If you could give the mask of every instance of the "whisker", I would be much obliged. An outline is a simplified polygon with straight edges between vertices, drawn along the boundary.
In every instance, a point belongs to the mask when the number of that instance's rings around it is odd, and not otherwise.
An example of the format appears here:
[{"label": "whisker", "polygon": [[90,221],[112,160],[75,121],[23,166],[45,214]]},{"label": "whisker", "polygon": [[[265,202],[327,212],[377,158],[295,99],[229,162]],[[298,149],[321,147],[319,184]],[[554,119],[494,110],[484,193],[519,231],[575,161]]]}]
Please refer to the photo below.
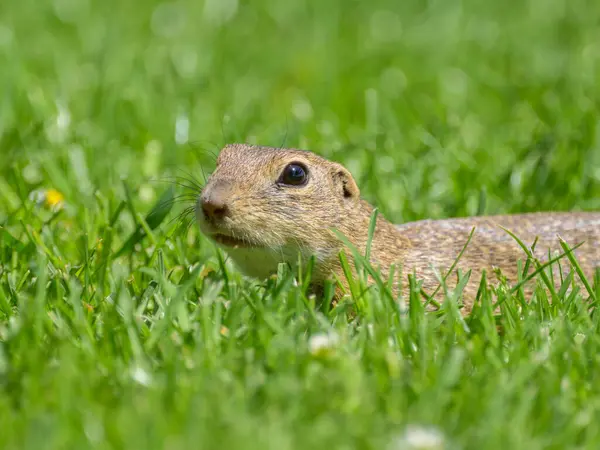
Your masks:
[{"label": "whisker", "polygon": [[187,201],[188,202],[195,202],[197,198],[197,195],[187,194],[181,194],[183,195],[176,196],[160,203],[158,206],[165,206],[171,204],[183,203]]},{"label": "whisker", "polygon": [[191,219],[189,219],[187,225],[183,233],[185,235],[187,234],[194,223],[195,222]]},{"label": "whisker", "polygon": [[182,211],[181,213],[176,216],[168,222],[168,226],[174,222],[178,222],[176,227],[178,228],[184,221],[188,219],[192,219],[191,215],[195,212],[195,206],[190,206]]},{"label": "whisker", "polygon": [[195,209],[195,199],[187,198],[182,198],[180,199],[170,199],[166,201],[160,203],[156,205],[156,208],[160,208],[171,207],[175,205],[182,204],[187,204],[194,203],[193,205],[189,206],[189,208],[193,208]]},{"label": "whisker", "polygon": [[289,118],[287,112],[285,113],[286,123],[286,130],[284,135],[282,145],[281,143],[280,149],[284,148],[288,137],[289,127]]},{"label": "whisker", "polygon": [[200,145],[201,142],[205,142],[216,148],[218,150],[220,150],[220,146],[213,142],[207,141],[191,141],[187,143],[189,144],[188,145],[195,150],[200,150],[211,155],[216,163],[218,156],[212,151],[202,147]]},{"label": "whisker", "polygon": [[204,180],[205,185],[207,181],[207,178],[202,165],[200,165],[200,167]]},{"label": "whisker", "polygon": [[194,200],[198,198],[198,194],[194,193],[183,193],[173,198],[176,199],[185,198]]},{"label": "whisker", "polygon": [[[178,172],[179,171],[185,175],[187,176],[185,177],[180,177],[181,179],[186,181],[190,183],[192,185],[196,187],[200,190],[202,189],[203,185],[203,184],[194,177],[191,173],[187,172],[182,168],[178,168]],[[202,165],[199,166],[202,168]]]},{"label": "whisker", "polygon": [[187,218],[181,221],[178,228],[179,232],[183,234],[183,235],[187,235],[188,234],[190,229],[195,223],[195,222],[191,217],[187,217]]},{"label": "whisker", "polygon": [[[192,190],[190,191],[198,192],[202,190],[203,186],[199,185],[198,185],[190,180],[185,179],[181,177],[177,177],[172,180],[171,183],[187,190]],[[188,184],[185,183],[187,182]]]},{"label": "whisker", "polygon": [[176,178],[170,179],[160,179],[150,180],[151,183],[166,183],[181,187],[187,190],[195,192],[202,190],[202,187],[200,187],[193,185],[188,185],[179,181],[175,181],[178,180],[182,180],[190,182],[191,181],[183,179],[180,177]]},{"label": "whisker", "polygon": [[187,216],[195,212],[196,208],[195,206],[189,206],[182,211],[180,215],[183,216]]},{"label": "whisker", "polygon": [[227,142],[227,139],[225,135],[224,122],[225,121],[221,120],[221,127],[222,137],[224,142]]},{"label": "whisker", "polygon": [[173,178],[174,180],[184,186],[190,187],[196,190],[201,190],[204,186],[203,184],[193,178],[187,179],[189,178],[178,176]]},{"label": "whisker", "polygon": [[[203,165],[200,161],[197,161],[201,171],[204,182],[200,180],[190,172],[174,164],[170,165],[167,165],[167,167],[173,166],[174,170],[186,176],[176,176],[172,178],[179,183],[180,186],[188,189],[192,189],[192,187],[197,190],[202,190],[207,181],[207,177]],[[216,162],[218,155],[213,151],[197,145],[198,141],[192,141],[187,144],[194,150],[199,150],[203,153],[207,153],[213,158],[213,162]],[[214,143],[206,141],[211,145],[219,149],[219,146]],[[199,159],[196,155],[197,160]]]},{"label": "whisker", "polygon": [[187,218],[183,218],[176,223],[175,228],[178,234],[185,234],[182,232],[187,232],[193,222],[190,217],[185,217]]}]

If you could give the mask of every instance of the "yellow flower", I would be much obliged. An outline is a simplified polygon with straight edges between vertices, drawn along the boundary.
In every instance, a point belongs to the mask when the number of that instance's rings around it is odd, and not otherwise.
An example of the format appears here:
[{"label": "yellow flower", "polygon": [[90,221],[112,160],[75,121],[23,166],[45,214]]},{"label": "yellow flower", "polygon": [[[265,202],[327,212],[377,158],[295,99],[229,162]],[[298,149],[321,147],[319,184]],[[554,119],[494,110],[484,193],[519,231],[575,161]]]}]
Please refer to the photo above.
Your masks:
[{"label": "yellow flower", "polygon": [[64,205],[64,195],[59,191],[55,189],[39,189],[41,190],[36,190],[30,193],[30,199],[40,206],[44,206],[53,209],[61,209]]},{"label": "yellow flower", "polygon": [[64,201],[64,197],[62,193],[57,190],[53,189],[50,189],[46,191],[45,199],[45,203],[50,207],[54,207],[61,206]]}]

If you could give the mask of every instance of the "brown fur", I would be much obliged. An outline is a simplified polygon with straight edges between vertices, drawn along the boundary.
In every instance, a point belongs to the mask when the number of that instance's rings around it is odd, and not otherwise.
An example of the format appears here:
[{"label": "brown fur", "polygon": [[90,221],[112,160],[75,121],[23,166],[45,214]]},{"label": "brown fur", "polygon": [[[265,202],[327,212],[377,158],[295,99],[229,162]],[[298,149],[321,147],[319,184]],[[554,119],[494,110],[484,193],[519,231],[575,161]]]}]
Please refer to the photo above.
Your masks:
[{"label": "brown fur", "polygon": [[[364,254],[373,207],[360,198],[360,192],[350,173],[342,166],[306,151],[235,144],[225,147],[218,157],[216,170],[209,179],[199,200],[199,206],[205,201],[217,201],[227,207],[226,215],[217,219],[208,219],[198,207],[197,217],[202,231],[213,238],[217,232],[239,240],[240,247],[223,246],[231,257],[249,276],[264,277],[277,271],[277,263],[286,262],[296,267],[299,252],[304,262],[313,254],[317,261],[312,285],[318,289],[326,279],[332,279],[336,275],[345,285],[338,254],[345,248],[331,229],[338,229]],[[591,278],[595,268],[600,266],[600,213],[532,213],[507,216],[476,217],[442,220],[427,220],[395,226],[379,215],[371,251],[371,262],[386,274],[391,264],[400,265],[404,275],[416,271],[418,279],[422,279],[425,293],[432,294],[439,284],[432,266],[444,275],[453,264],[466,243],[472,228],[476,227],[473,237],[455,269],[473,270],[464,292],[465,314],[471,310],[482,272],[486,270],[494,282],[493,270],[498,267],[511,283],[517,282],[517,260],[526,260],[526,255],[511,236],[500,227],[508,228],[529,246],[538,238],[535,254],[541,260],[547,260],[548,250],[561,251],[558,235],[571,246],[585,242],[575,253],[586,274]],[[308,167],[309,180],[306,186],[281,186],[277,181],[284,167],[291,162],[299,162]],[[450,289],[455,286],[456,277],[453,273],[447,280]]]}]

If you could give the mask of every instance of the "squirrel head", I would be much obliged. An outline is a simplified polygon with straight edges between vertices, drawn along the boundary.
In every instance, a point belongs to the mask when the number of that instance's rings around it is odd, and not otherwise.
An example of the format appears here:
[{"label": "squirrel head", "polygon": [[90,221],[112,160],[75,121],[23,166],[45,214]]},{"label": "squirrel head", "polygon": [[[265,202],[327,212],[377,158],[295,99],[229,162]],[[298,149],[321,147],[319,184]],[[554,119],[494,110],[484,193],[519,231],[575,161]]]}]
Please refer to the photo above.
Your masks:
[{"label": "squirrel head", "polygon": [[278,263],[289,263],[294,267],[299,260],[299,255],[304,258],[314,255],[318,263],[329,259],[341,249],[341,243],[331,229],[337,228],[348,232],[348,223],[359,208],[360,192],[350,172],[340,164],[329,161],[310,152],[299,150],[235,144],[224,147],[218,157],[215,168],[198,198],[196,215],[201,231],[225,250],[245,273],[251,276],[264,277],[276,272]]}]

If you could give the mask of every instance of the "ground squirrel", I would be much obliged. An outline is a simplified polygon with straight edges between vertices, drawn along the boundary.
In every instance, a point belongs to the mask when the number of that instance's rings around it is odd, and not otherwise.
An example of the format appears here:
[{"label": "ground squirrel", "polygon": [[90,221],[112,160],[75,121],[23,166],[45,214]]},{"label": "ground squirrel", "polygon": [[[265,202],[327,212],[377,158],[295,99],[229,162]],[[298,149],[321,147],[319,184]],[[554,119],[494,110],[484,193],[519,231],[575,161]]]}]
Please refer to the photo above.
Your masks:
[{"label": "ground squirrel", "polygon": [[[373,206],[360,198],[360,191],[349,171],[341,165],[304,150],[235,144],[226,146],[219,154],[214,171],[199,195],[196,215],[201,231],[219,244],[241,269],[249,276],[265,278],[277,271],[278,264],[283,262],[295,267],[299,261],[315,256],[312,285],[316,290],[335,275],[345,283],[338,253],[345,247],[332,229],[342,232],[361,252],[365,251]],[[496,267],[513,283],[517,280],[518,260],[525,261],[526,255],[516,242],[502,227],[511,231],[529,246],[537,239],[535,254],[541,260],[547,259],[548,250],[561,251],[558,235],[572,247],[583,242],[574,252],[587,276],[593,279],[594,269],[600,266],[600,213],[561,213],[557,212],[420,221],[401,225],[394,225],[379,215],[371,248],[371,262],[385,276],[391,264],[401,265],[404,276],[415,271],[418,279],[423,280],[423,292],[430,294],[440,285],[432,266],[444,274],[452,267],[475,226],[475,232],[454,269],[472,270],[471,277],[463,293],[463,313],[468,313],[472,308],[483,270],[487,271],[492,282]],[[456,275],[446,279],[450,289],[456,284]]]}]

